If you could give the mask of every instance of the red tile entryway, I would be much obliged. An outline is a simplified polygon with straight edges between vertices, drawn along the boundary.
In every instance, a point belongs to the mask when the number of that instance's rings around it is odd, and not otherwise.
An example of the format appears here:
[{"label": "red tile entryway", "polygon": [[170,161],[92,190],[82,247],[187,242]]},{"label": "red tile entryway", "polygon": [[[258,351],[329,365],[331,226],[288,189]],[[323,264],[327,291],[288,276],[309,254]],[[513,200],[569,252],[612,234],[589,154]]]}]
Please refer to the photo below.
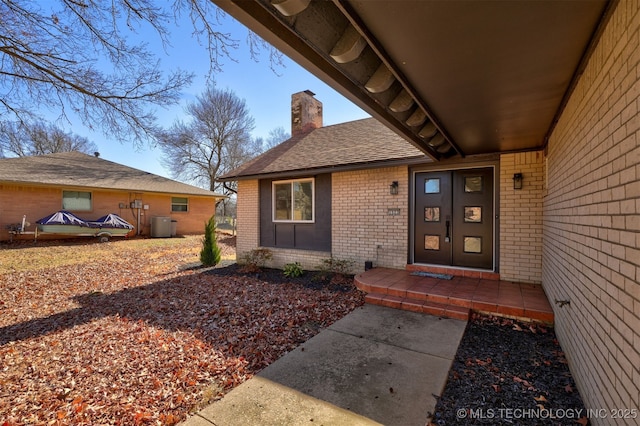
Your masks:
[{"label": "red tile entryway", "polygon": [[414,271],[383,268],[375,268],[355,276],[355,283],[358,288],[367,293],[366,302],[406,310],[459,319],[467,320],[472,310],[498,315],[553,324],[554,318],[553,311],[541,285],[502,281],[497,274],[487,274],[471,271],[465,276],[455,276],[451,279],[442,279],[428,276],[412,275]]}]

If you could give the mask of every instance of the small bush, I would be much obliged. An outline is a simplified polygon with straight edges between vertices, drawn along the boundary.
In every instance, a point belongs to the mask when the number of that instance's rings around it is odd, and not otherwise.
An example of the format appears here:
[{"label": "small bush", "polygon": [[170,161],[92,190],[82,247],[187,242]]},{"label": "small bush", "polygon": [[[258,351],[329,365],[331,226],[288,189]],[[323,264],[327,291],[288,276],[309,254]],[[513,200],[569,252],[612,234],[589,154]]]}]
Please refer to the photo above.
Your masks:
[{"label": "small bush", "polygon": [[332,257],[328,259],[323,259],[321,264],[317,268],[321,271],[336,274],[346,275],[350,274],[352,268],[354,264],[354,260],[340,259]]},{"label": "small bush", "polygon": [[350,274],[354,264],[354,260],[340,259],[332,257],[328,259],[323,259],[321,264],[316,268],[324,274],[325,279],[329,279],[332,284],[343,285],[351,282]]},{"label": "small bush", "polygon": [[200,253],[200,260],[204,266],[214,266],[221,262],[221,249],[218,247],[215,232],[216,228],[215,219],[213,215],[205,224],[205,234],[203,240],[203,247]]},{"label": "small bush", "polygon": [[304,274],[304,270],[302,268],[300,263],[298,262],[293,262],[295,263],[290,263],[285,265],[283,269],[283,273],[286,277],[291,278],[296,278],[301,276]]},{"label": "small bush", "polygon": [[261,271],[263,267],[265,267],[267,261],[272,259],[273,255],[270,249],[263,248],[259,248],[246,253],[240,257],[238,263],[242,265],[241,272],[246,273],[256,273]]}]

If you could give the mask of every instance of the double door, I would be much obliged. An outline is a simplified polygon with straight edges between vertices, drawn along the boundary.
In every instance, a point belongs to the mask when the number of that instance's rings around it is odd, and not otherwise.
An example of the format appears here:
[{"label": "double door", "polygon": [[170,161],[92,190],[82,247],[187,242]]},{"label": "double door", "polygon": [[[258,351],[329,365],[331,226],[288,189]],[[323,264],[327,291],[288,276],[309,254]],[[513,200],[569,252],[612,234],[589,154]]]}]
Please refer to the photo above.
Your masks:
[{"label": "double door", "polygon": [[493,269],[494,243],[494,185],[493,168],[448,171],[415,173],[415,187],[414,262],[421,263],[487,269]]}]

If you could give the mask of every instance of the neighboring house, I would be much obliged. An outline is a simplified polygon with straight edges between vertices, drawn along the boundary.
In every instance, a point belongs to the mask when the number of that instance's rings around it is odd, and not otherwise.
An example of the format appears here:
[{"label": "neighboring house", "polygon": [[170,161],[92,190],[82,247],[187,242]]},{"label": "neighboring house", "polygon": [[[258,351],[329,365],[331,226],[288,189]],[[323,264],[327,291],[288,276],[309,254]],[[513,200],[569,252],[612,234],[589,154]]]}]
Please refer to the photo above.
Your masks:
[{"label": "neighboring house", "polygon": [[[132,234],[150,235],[153,217],[168,217],[174,221],[176,234],[200,234],[204,232],[204,224],[214,214],[216,201],[224,197],[209,191],[79,152],[67,152],[38,156],[0,159],[0,240],[8,240],[10,236],[6,226],[22,222],[23,215],[31,225],[25,231],[34,231],[36,220],[60,210],[67,210],[86,220],[93,220],[114,212],[136,227]],[[17,238],[33,238],[33,235],[22,235]],[[42,235],[37,238],[52,237]]]},{"label": "neighboring house", "polygon": [[[264,245],[272,247],[280,264],[307,256],[310,264],[326,255],[356,259],[359,270],[366,259],[383,266],[440,265],[483,273],[496,273],[504,280],[541,283],[553,307],[556,332],[586,407],[608,413],[640,408],[640,1],[513,2],[369,2],[345,0],[340,2],[215,0],[219,6],[428,155],[434,162],[345,170],[347,160],[318,169],[299,170],[294,164],[307,158],[281,148],[239,171],[238,219],[238,251]],[[305,181],[293,182],[290,189],[300,194],[299,210],[274,217],[269,203],[278,180],[310,178],[317,185],[329,181],[324,200],[315,196],[315,221],[330,211],[329,242],[320,247],[281,248],[277,229],[282,218],[292,219],[289,246],[310,239],[306,234]],[[610,415],[589,420],[596,425],[615,424]],[[395,137],[377,152],[390,152],[400,144]],[[314,130],[304,138],[314,138],[342,125]],[[315,156],[334,144],[330,138],[320,141]],[[268,158],[275,153],[284,160],[273,159],[272,164],[290,163],[272,170]],[[399,196],[389,194],[389,185],[397,180]],[[277,214],[289,211],[285,196],[282,211],[276,202]],[[293,152],[300,147],[294,137],[288,144]],[[439,254],[444,244],[453,244],[451,249]],[[637,419],[626,419],[627,424],[637,424]]]}]

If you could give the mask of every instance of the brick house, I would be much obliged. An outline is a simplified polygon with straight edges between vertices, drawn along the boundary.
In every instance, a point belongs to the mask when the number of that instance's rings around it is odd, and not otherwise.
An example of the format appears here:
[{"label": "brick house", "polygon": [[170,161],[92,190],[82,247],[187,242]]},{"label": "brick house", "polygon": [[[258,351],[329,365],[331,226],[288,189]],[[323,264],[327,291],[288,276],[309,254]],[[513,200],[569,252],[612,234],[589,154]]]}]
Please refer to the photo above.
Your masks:
[{"label": "brick house", "polygon": [[[322,127],[322,103],[309,91],[292,94],[291,121],[291,138],[223,177],[228,180],[238,180],[237,221],[238,232],[237,249],[238,256],[258,247],[268,247],[273,253],[272,265],[278,267],[296,260],[307,269],[314,269],[324,259],[331,257],[353,260],[362,269],[365,261],[373,261],[374,265],[401,268],[407,264],[407,247],[406,240],[408,231],[407,186],[409,167],[432,162],[430,158],[374,118]],[[398,194],[390,194],[394,181],[397,185]]]},{"label": "brick house", "polygon": [[[338,257],[376,261],[381,265],[400,267],[413,264],[449,264],[449,268],[467,268],[469,257],[439,257],[436,250],[459,237],[458,246],[446,251],[474,255],[491,250],[492,260],[469,268],[497,273],[505,280],[541,283],[554,309],[555,328],[587,409],[640,409],[640,4],[637,0],[566,2],[318,2],[299,0],[249,2],[216,0],[220,7],[339,91],[431,159],[422,163],[331,172],[331,253]],[[247,250],[262,244],[262,181],[270,177],[260,174],[239,181],[238,218],[238,249]],[[482,199],[464,198],[481,188],[478,183],[493,178],[493,212]],[[483,235],[467,228],[489,220],[494,228]],[[280,262],[304,251],[278,248]],[[590,419],[596,425],[618,423],[610,417]],[[458,206],[459,222],[446,210],[444,204]],[[273,178],[282,180],[314,176],[309,172]],[[448,196],[438,204],[436,184]],[[389,184],[398,181],[398,195],[390,195]],[[554,304],[555,299],[570,301],[569,305]],[[387,149],[400,143],[392,137]],[[630,419],[623,424],[637,424],[637,419]],[[389,238],[392,229],[400,239]],[[493,234],[492,246],[484,246]]]},{"label": "brick house", "polygon": [[[355,261],[355,272],[363,270],[366,262],[382,267],[403,268],[408,264],[426,264],[473,269],[500,274],[505,280],[540,283],[542,254],[541,197],[543,184],[542,152],[530,152],[521,154],[485,155],[464,163],[464,167],[443,167],[374,118],[322,127],[322,104],[309,90],[292,95],[290,139],[226,175],[222,179],[239,181],[238,202],[238,255],[259,247],[268,247],[273,253],[272,266],[279,267],[296,260],[308,269],[312,269],[330,256]],[[513,189],[515,171],[527,177],[522,189]],[[453,250],[444,257],[438,248],[451,240]],[[510,219],[502,221],[492,219],[518,215],[517,231]],[[439,201],[446,188],[451,195],[447,205]],[[429,185],[443,186],[441,191],[430,191]],[[524,237],[528,241],[526,249],[518,245]],[[452,230],[467,227],[458,233]]]},{"label": "brick house", "polygon": [[[38,156],[0,159],[0,241],[11,239],[7,226],[21,222],[24,215],[31,224],[27,231],[35,231],[35,221],[59,210],[67,210],[86,220],[93,220],[110,213],[117,214],[136,227],[134,233],[150,236],[152,217],[169,217],[175,221],[176,233],[182,235],[203,233],[205,222],[214,214],[216,201],[224,197],[209,191],[79,152],[68,152]],[[33,238],[33,235],[18,235],[17,238]],[[38,238],[52,237],[41,234]]]}]

